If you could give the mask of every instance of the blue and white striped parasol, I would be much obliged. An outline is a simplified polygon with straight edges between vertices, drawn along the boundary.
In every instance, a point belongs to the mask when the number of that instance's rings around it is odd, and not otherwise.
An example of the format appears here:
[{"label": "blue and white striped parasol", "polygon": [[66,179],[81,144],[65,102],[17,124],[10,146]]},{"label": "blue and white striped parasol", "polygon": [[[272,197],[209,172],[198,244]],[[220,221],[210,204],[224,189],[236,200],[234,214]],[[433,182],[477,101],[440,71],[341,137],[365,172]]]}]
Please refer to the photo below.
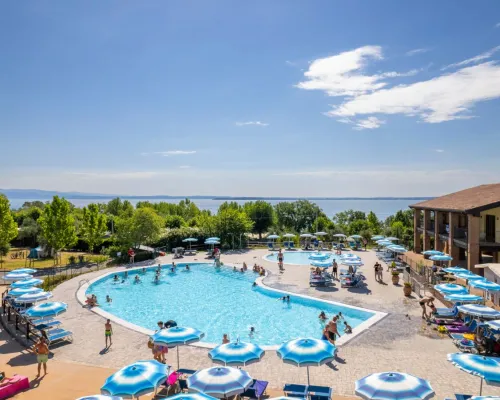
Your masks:
[{"label": "blue and white striped parasol", "polygon": [[352,253],[348,253],[348,254],[341,255],[340,258],[343,259],[352,259],[361,260],[361,257],[358,256]]},{"label": "blue and white striped parasol", "polygon": [[443,271],[454,274],[459,273],[470,273],[470,271],[464,268],[456,266],[457,267],[451,267],[443,268]]},{"label": "blue and white striped parasol", "polygon": [[458,278],[471,281],[476,280],[483,280],[485,279],[481,276],[473,273],[457,273],[454,275]]},{"label": "blue and white striped parasol", "polygon": [[223,364],[227,366],[245,366],[261,360],[265,353],[265,351],[260,347],[252,343],[243,342],[237,341],[238,342],[223,344],[218,346],[209,352],[209,357],[215,362]]},{"label": "blue and white striped parasol", "polygon": [[188,237],[190,238],[186,238],[181,241],[183,242],[196,242],[199,240],[196,238]]},{"label": "blue and white striped parasol", "polygon": [[38,271],[36,269],[26,268],[18,268],[20,269],[16,269],[9,272],[12,273],[21,273],[32,274]]},{"label": "blue and white striped parasol", "polygon": [[496,292],[500,291],[500,285],[496,283],[484,279],[482,280],[475,280],[471,282],[470,281],[470,286],[483,290],[485,290],[491,292]]},{"label": "blue and white striped parasol", "polygon": [[489,328],[494,330],[496,331],[500,331],[500,318],[499,320],[487,321],[484,322]]},{"label": "blue and white striped parasol", "polygon": [[374,235],[376,236],[372,236],[371,239],[373,241],[383,240],[385,237],[382,235]]},{"label": "blue and white striped parasol", "polygon": [[23,273],[11,272],[3,276],[3,279],[6,280],[10,280],[14,281],[28,279],[33,278],[33,276],[29,274],[25,273]]},{"label": "blue and white striped parasol", "polygon": [[270,239],[277,239],[281,236],[274,234],[269,235],[267,238]]},{"label": "blue and white striped parasol", "polygon": [[428,250],[421,253],[424,255],[434,256],[435,255],[444,255],[446,254],[440,251],[434,250]]},{"label": "blue and white striped parasol", "polygon": [[328,233],[323,231],[318,231],[320,232],[315,232],[314,235],[317,236],[324,236],[328,235]]},{"label": "blue and white striped parasol", "polygon": [[219,242],[220,240],[220,238],[218,237],[209,237],[211,238],[207,238],[206,241],[210,241]]},{"label": "blue and white striped parasol", "polygon": [[51,292],[41,291],[42,292],[28,294],[24,294],[17,298],[16,297],[16,302],[21,303],[35,303],[41,301],[47,300],[53,296]]},{"label": "blue and white striped parasol", "polygon": [[430,257],[430,260],[437,261],[445,262],[448,261],[452,261],[453,259],[452,257],[446,254],[442,254],[444,255],[434,255]]},{"label": "blue and white striped parasol", "polygon": [[452,295],[447,295],[445,296],[445,300],[453,302],[467,303],[474,302],[480,302],[484,300],[484,298],[483,297],[471,294],[450,294]]},{"label": "blue and white striped parasol", "polygon": [[391,237],[387,237],[386,240],[391,241],[397,241],[401,240],[399,238],[390,236]]},{"label": "blue and white striped parasol", "polygon": [[484,379],[488,383],[496,383],[500,382],[500,358],[494,357],[486,357],[481,355],[477,355],[462,353],[454,353],[447,356],[448,360],[456,366],[467,373],[481,377],[480,393],[478,394],[482,395],[482,384]]},{"label": "blue and white striped parasol", "polygon": [[322,253],[318,252],[316,253],[312,253],[308,258],[311,260],[323,261],[329,259],[330,257],[330,255],[326,253]]},{"label": "blue and white striped parasol", "polygon": [[386,239],[381,239],[383,240],[379,240],[375,242],[380,246],[384,247],[387,246],[394,245],[394,243],[393,242]]},{"label": "blue and white striped parasol", "polygon": [[500,400],[500,396],[473,396],[469,399],[472,400]]},{"label": "blue and white striped parasol", "polygon": [[342,265],[353,266],[357,266],[357,267],[365,265],[360,260],[348,259],[343,259],[341,262]]},{"label": "blue and white striped parasol", "polygon": [[253,380],[247,372],[240,369],[229,367],[215,367],[201,370],[188,377],[187,382],[189,390],[193,390],[219,398],[225,398],[239,394],[245,391],[253,382]]},{"label": "blue and white striped parasol", "polygon": [[154,392],[167,379],[168,375],[169,366],[161,363],[155,360],[149,360],[147,361],[139,361],[125,367],[109,377],[101,389],[101,394],[112,396],[132,397],[137,397]]},{"label": "blue and white striped parasol", "polygon": [[25,315],[30,318],[42,318],[54,316],[61,314],[67,310],[67,304],[60,302],[48,302],[46,303],[42,303],[34,306],[30,308],[26,311]]},{"label": "blue and white striped parasol", "polygon": [[43,292],[43,289],[34,287],[18,287],[20,288],[16,288],[9,291],[8,294],[14,297],[22,296],[23,295],[28,294],[32,294],[36,293]]},{"label": "blue and white striped parasol", "polygon": [[455,284],[450,284],[446,283],[448,284],[439,284],[434,286],[434,289],[444,294],[467,294],[468,290],[463,286]]},{"label": "blue and white striped parasol", "polygon": [[483,305],[477,304],[469,304],[463,305],[457,307],[459,312],[474,316],[485,318],[490,318],[494,319],[496,318],[500,318],[500,312],[492,308]]},{"label": "blue and white striped parasol", "polygon": [[390,245],[392,246],[387,246],[387,249],[397,253],[404,253],[408,251],[407,249],[401,246],[397,245]]},{"label": "blue and white striped parasol", "polygon": [[167,329],[163,329],[159,331],[152,336],[151,337],[155,345],[161,345],[169,347],[177,347],[177,355],[178,369],[179,367],[179,346],[188,344],[196,342],[200,340],[204,337],[204,333],[194,328],[186,327],[181,327],[177,326]]},{"label": "blue and white striped parasol", "polygon": [[210,396],[203,393],[180,393],[178,394],[173,396],[169,396],[168,399],[171,400],[218,400],[214,397]]},{"label": "blue and white striped parasol", "polygon": [[307,369],[308,384],[310,383],[309,370],[309,366],[318,366],[334,360],[337,351],[336,346],[332,345],[329,341],[310,338],[300,338],[298,339],[290,340],[278,348],[277,355],[286,363],[301,367],[305,366]]},{"label": "blue and white striped parasol", "polygon": [[357,234],[349,236],[350,238],[357,239],[362,239],[364,238],[360,235]]},{"label": "blue and white striped parasol", "polygon": [[43,281],[39,279],[33,278],[30,279],[20,280],[12,283],[11,286],[13,288],[28,287],[33,286],[37,286],[43,283]]},{"label": "blue and white striped parasol", "polygon": [[332,266],[332,261],[312,261],[310,264],[313,266],[323,268],[327,268],[331,266]]},{"label": "blue and white striped parasol", "polygon": [[371,374],[355,382],[355,394],[365,399],[388,400],[425,400],[434,396],[434,391],[428,381],[409,374],[396,372],[384,372]]},{"label": "blue and white striped parasol", "polygon": [[122,400],[122,397],[111,396],[101,395],[93,395],[89,396],[85,396],[78,399],[76,400]]}]

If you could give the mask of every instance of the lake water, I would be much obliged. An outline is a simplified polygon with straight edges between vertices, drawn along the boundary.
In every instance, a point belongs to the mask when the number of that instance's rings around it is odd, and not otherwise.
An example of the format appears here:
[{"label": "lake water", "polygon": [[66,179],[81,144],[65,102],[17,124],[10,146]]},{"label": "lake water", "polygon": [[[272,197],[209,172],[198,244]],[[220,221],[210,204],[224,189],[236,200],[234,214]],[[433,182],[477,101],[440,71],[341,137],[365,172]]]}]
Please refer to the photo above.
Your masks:
[{"label": "lake water", "polygon": [[[328,200],[311,200],[319,206],[329,218],[337,213],[351,209],[366,212],[373,211],[379,219],[384,219],[400,210],[406,210],[410,204],[418,203],[421,200],[409,199],[382,200],[378,199],[358,199],[354,200],[342,199],[332,199]],[[214,213],[225,200],[203,199],[190,199],[201,209],[207,209]],[[100,203],[107,202],[113,198],[102,198],[94,199],[90,198],[80,199],[72,199],[68,197],[67,199],[77,207],[82,207],[92,203]],[[135,205],[138,201],[165,202],[177,203],[182,199],[139,199],[129,198],[128,200]],[[22,206],[24,202],[37,200],[46,201],[48,199],[26,199],[10,198],[11,208],[18,208]],[[266,200],[274,205],[279,202],[286,201],[295,201],[293,200]],[[243,204],[245,200],[237,200],[238,203]]]}]

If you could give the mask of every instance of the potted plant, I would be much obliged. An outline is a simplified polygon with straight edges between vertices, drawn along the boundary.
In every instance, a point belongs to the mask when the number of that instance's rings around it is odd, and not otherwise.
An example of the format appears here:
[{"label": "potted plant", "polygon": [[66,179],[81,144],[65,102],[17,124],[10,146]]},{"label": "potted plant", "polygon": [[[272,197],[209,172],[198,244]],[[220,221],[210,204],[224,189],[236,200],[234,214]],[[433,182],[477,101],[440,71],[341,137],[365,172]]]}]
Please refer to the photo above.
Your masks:
[{"label": "potted plant", "polygon": [[393,271],[392,274],[392,282],[395,286],[396,285],[399,283],[399,272],[397,271]]},{"label": "potted plant", "polygon": [[409,296],[411,295],[412,290],[412,286],[410,282],[404,282],[403,289],[404,295],[408,297]]}]

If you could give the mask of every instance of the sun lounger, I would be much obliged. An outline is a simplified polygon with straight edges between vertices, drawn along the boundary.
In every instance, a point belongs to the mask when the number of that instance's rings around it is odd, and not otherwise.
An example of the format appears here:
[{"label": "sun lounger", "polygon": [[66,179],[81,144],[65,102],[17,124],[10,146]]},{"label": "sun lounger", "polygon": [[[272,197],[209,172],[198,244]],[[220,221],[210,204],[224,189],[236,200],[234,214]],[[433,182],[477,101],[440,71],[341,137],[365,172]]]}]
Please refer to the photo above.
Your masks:
[{"label": "sun lounger", "polygon": [[328,282],[330,284],[331,280],[328,276],[328,275],[324,273],[320,274],[310,273],[310,277],[309,282],[310,286],[326,286]]},{"label": "sun lounger", "polygon": [[310,400],[324,400],[331,399],[333,393],[332,388],[324,386],[320,386],[310,385],[308,387],[307,394]]},{"label": "sun lounger", "polygon": [[466,339],[463,339],[463,340],[455,342],[455,343],[459,349],[463,352],[469,352],[473,354],[478,354],[479,352],[474,341]]},{"label": "sun lounger", "polygon": [[196,370],[186,369],[180,368],[182,369],[178,369],[177,371],[179,374],[192,375],[197,372]]},{"label": "sun lounger", "polygon": [[42,321],[38,322],[38,321],[35,323],[34,328],[40,331],[43,330],[47,330],[58,327],[61,323],[60,321],[53,319],[49,319],[51,320]]},{"label": "sun lounger", "polygon": [[57,329],[53,329],[46,332],[50,344],[57,341],[62,340],[67,340],[72,342],[73,341],[72,332],[66,330],[62,328],[55,328]]},{"label": "sun lounger", "polygon": [[21,375],[15,375],[11,378],[7,378],[4,380],[10,384],[0,387],[0,399],[6,399],[12,397],[18,393],[22,391],[30,388],[29,378]]},{"label": "sun lounger", "polygon": [[284,388],[283,389],[285,396],[289,397],[300,398],[306,398],[307,396],[308,385],[289,384],[285,384]]},{"label": "sun lounger", "polygon": [[449,333],[474,333],[477,327],[477,323],[474,319],[470,324],[471,325],[454,326],[446,325],[446,327]]},{"label": "sun lounger", "polygon": [[255,399],[261,399],[264,395],[266,390],[269,383],[270,382],[257,380],[254,379],[253,382],[250,387],[243,392],[240,396],[241,397]]},{"label": "sun lounger", "polygon": [[289,248],[292,249],[296,248],[294,246],[294,242],[290,242],[289,244]]},{"label": "sun lounger", "polygon": [[472,396],[472,395],[456,394],[455,395],[456,400],[467,400],[471,398]]},{"label": "sun lounger", "polygon": [[274,244],[272,243],[268,243],[268,248],[269,250],[274,251]]}]

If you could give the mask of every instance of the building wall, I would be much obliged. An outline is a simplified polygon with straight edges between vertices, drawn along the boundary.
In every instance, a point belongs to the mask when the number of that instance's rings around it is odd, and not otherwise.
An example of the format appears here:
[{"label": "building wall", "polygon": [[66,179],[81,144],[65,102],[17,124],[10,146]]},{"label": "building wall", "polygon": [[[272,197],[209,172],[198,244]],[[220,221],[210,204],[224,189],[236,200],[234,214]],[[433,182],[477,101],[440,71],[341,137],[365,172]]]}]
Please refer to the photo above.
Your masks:
[{"label": "building wall", "polygon": [[[484,271],[484,277],[490,281],[492,282],[499,283],[500,285],[500,277],[491,270],[489,268],[485,268]],[[490,300],[492,300],[495,305],[500,306],[500,293],[496,292],[497,293],[493,293],[489,294],[490,298]],[[488,292],[486,292],[486,296],[488,296]]]},{"label": "building wall", "polygon": [[481,218],[480,225],[480,230],[481,234],[484,234],[485,230],[485,222],[486,220],[485,215],[493,215],[496,217],[495,226],[496,231],[495,242],[499,242],[500,244],[500,207],[496,207],[498,208],[491,209],[480,213]]}]

